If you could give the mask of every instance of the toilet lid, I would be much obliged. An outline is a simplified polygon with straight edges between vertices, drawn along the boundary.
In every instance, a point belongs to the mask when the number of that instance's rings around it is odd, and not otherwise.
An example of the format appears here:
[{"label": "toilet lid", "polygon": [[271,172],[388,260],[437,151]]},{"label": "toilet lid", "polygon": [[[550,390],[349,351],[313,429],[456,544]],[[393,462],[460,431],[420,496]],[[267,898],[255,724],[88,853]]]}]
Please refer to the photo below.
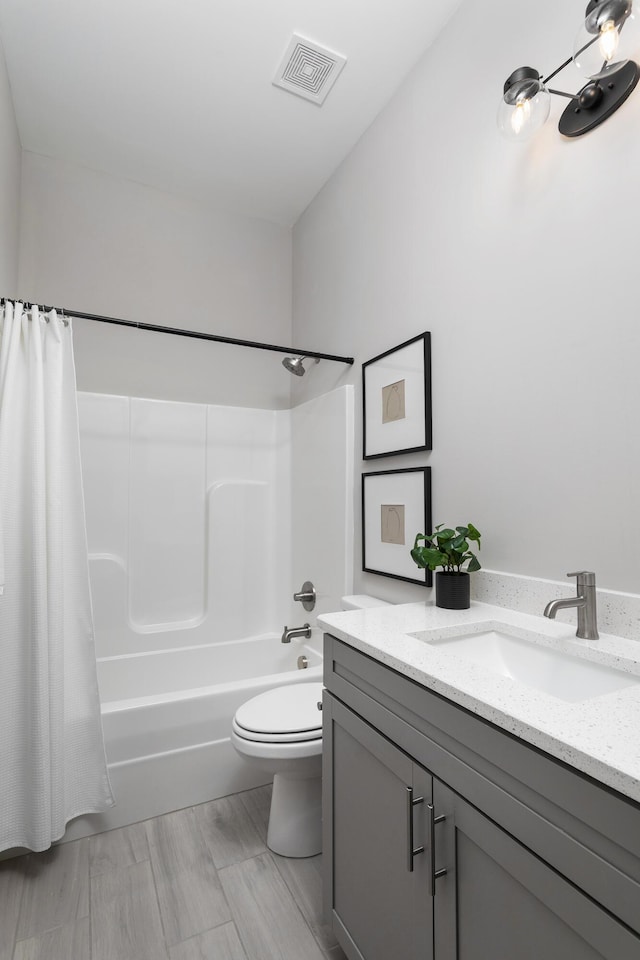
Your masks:
[{"label": "toilet lid", "polygon": [[304,735],[304,739],[311,739],[322,735],[322,714],[317,705],[322,699],[323,684],[319,682],[308,683],[302,682],[272,689],[251,699],[238,709],[235,716],[235,725],[244,731],[270,736]]}]

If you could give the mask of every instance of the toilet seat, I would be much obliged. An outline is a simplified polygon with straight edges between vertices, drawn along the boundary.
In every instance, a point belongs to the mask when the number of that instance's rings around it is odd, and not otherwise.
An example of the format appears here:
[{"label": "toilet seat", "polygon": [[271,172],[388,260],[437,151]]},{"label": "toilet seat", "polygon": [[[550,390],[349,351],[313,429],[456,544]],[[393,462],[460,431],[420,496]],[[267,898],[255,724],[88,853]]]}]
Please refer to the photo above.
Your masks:
[{"label": "toilet seat", "polygon": [[275,688],[253,698],[239,707],[233,720],[233,729],[235,734],[243,739],[256,742],[275,743],[293,743],[307,741],[322,740],[322,715],[317,705],[322,699],[322,682],[306,683],[302,682]]},{"label": "toilet seat", "polygon": [[232,725],[232,729],[237,736],[243,739],[258,743],[262,742],[267,743],[291,743],[313,741],[322,739],[322,728],[290,734],[283,734],[263,733],[247,730],[238,724],[234,718]]}]

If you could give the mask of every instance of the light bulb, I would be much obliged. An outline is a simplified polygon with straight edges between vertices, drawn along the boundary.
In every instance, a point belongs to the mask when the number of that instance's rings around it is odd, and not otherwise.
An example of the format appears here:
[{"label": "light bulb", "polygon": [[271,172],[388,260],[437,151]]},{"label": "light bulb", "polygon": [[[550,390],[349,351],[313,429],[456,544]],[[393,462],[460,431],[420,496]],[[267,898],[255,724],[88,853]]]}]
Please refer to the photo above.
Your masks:
[{"label": "light bulb", "polygon": [[498,109],[497,124],[503,136],[512,141],[524,141],[543,125],[548,117],[550,109],[550,94],[540,79],[539,74],[531,68],[519,68],[506,82],[503,96]]},{"label": "light bulb", "polygon": [[600,34],[598,44],[600,52],[604,60],[608,63],[612,61],[618,49],[619,35],[615,22],[612,20],[607,20],[600,28]]},{"label": "light bulb", "polygon": [[528,100],[519,100],[516,104],[510,118],[510,122],[512,130],[515,136],[519,136],[530,119],[531,112]]},{"label": "light bulb", "polygon": [[590,3],[587,16],[575,39],[573,59],[575,65],[582,75],[591,79],[599,79],[604,78],[621,69],[630,60],[636,60],[640,52],[640,18],[638,0],[599,0],[599,3]]}]

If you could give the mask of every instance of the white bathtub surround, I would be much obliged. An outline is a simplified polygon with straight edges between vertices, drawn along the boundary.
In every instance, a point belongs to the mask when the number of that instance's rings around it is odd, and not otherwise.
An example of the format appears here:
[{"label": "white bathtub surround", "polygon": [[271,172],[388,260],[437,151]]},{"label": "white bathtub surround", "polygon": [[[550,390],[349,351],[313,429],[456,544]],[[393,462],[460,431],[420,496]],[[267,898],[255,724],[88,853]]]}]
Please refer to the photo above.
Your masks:
[{"label": "white bathtub surround", "polygon": [[341,596],[352,589],[353,521],[353,388],[347,385],[289,411],[281,411],[168,402],[79,393],[82,457],[98,657],[103,657],[229,641],[281,629],[305,611],[291,597],[305,579],[313,580],[318,593],[317,611],[338,608]]},{"label": "white bathtub surround", "polygon": [[25,314],[22,305],[8,303],[0,314],[0,547],[4,555],[4,589],[0,601],[0,646],[3,664],[0,673],[0,724],[3,745],[0,782],[0,851],[20,847],[41,852],[62,836],[71,817],[107,810],[113,802],[105,761],[97,684],[78,435],[78,423],[71,328],[53,313],[43,316],[35,307]]},{"label": "white bathtub surround", "polygon": [[[100,689],[108,763],[118,806],[101,817],[82,818],[68,830],[67,839],[99,832],[265,783],[270,775],[247,765],[230,744],[232,718],[240,704],[273,686],[321,679],[321,637],[315,628],[311,641],[279,642],[283,626],[316,620],[291,599],[307,575],[316,583],[321,605],[336,610],[341,595],[350,588],[352,528],[350,488],[353,451],[351,436],[353,388],[346,386],[307,404],[299,411],[279,411],[164,402],[80,393],[81,436]],[[299,581],[290,571],[292,522],[310,568]],[[311,508],[298,488],[310,476],[316,477]],[[297,658],[306,655],[309,669],[297,670]]]},{"label": "white bathtub surround", "polygon": [[[541,615],[547,603],[551,600],[575,594],[575,579],[555,581],[483,569],[471,576],[472,597],[476,600],[534,615]],[[597,617],[599,629],[603,632],[634,640],[640,640],[640,595],[597,588]],[[575,623],[576,615],[575,610],[559,611],[557,619],[569,623]]]},{"label": "white bathtub surround", "polygon": [[[496,606],[472,601],[469,611],[448,611],[423,603],[331,614],[320,618],[321,626],[333,635],[445,697],[636,801],[640,801],[640,647],[636,641],[601,633],[599,641],[578,640],[575,636],[575,624],[565,624]],[[462,655],[430,644],[460,628],[470,628],[479,623],[505,625],[540,636],[540,643],[614,668],[639,681],[613,692],[575,702],[567,702],[495,673]]]},{"label": "white bathtub surround", "polygon": [[[212,406],[80,393],[79,400],[92,590],[95,611],[98,657],[112,656],[235,640],[282,628],[284,614],[276,604],[290,593],[289,545],[290,541],[289,488],[290,430],[287,411]],[[262,560],[256,564],[256,547]]]}]

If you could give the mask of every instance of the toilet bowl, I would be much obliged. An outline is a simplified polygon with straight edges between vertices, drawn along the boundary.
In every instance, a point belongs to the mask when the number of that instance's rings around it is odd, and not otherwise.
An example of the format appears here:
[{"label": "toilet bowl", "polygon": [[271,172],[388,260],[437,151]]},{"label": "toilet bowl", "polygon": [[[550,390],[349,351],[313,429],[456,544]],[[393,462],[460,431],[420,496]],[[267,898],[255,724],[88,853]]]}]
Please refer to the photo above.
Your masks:
[{"label": "toilet bowl", "polygon": [[321,779],[322,757],[322,682],[302,682],[272,689],[251,699],[237,710],[232,726],[231,742],[238,753],[260,768],[273,775],[273,790],[266,845],[275,853],[288,857],[309,857],[321,852]]},{"label": "toilet bowl", "polygon": [[[266,845],[275,853],[287,857],[309,857],[320,853],[322,848],[321,829],[322,719],[321,709],[323,685],[318,682],[301,682],[271,689],[249,700],[237,710],[232,724],[231,743],[238,753],[248,762],[273,775],[273,789]],[[362,594],[342,598],[342,608],[347,610],[387,604]]]}]

